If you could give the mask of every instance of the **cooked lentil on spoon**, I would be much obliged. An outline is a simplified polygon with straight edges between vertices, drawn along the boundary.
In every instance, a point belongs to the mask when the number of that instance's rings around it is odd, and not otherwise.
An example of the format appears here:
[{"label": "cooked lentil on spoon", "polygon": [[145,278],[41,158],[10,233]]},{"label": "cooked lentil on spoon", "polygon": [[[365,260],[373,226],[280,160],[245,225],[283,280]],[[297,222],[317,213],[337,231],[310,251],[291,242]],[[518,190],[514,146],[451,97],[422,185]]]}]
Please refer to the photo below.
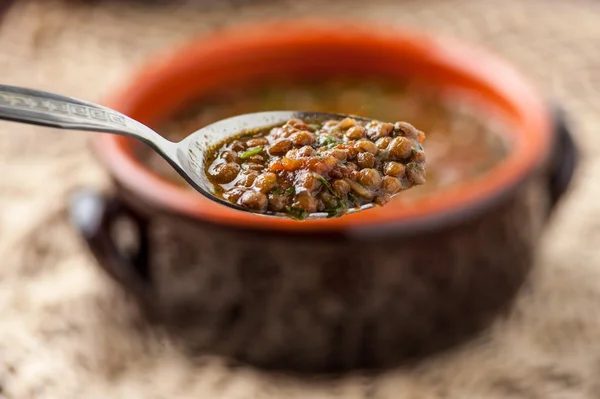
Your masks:
[{"label": "cooked lentil on spoon", "polygon": [[396,194],[413,186],[425,184],[425,154],[421,144],[426,135],[407,122],[388,123],[376,121],[366,121],[349,117],[342,120],[315,121],[289,120],[284,125],[246,132],[218,145],[208,154],[207,175],[213,184],[217,195],[230,202],[256,212],[267,213],[271,212],[284,213],[295,219],[303,219],[310,213],[325,212],[331,217],[343,216],[348,210],[372,203],[383,206]]}]

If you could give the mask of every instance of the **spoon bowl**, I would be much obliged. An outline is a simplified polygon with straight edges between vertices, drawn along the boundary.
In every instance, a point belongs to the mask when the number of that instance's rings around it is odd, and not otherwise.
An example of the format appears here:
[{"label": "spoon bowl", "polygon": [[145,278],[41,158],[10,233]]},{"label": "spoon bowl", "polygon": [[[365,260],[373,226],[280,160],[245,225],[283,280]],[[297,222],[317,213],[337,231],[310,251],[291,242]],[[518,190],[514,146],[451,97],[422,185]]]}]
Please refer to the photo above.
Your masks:
[{"label": "spoon bowl", "polygon": [[[232,203],[215,195],[215,187],[206,174],[207,166],[207,155],[218,145],[230,138],[240,135],[247,131],[280,126],[290,119],[299,119],[305,121],[311,121],[340,120],[350,116],[358,121],[370,121],[371,119],[342,114],[330,113],[295,111],[269,111],[240,115],[225,119],[206,126],[188,136],[183,140],[176,144],[177,148],[176,152],[179,165],[176,169],[193,187],[203,195],[223,205],[239,210],[267,217],[289,217],[286,213],[273,212],[259,213]],[[306,215],[307,220],[321,219],[331,217],[325,212],[316,212]],[[372,208],[374,204],[370,203],[357,208],[350,208],[345,214],[349,214]]]},{"label": "spoon bowl", "polygon": [[[139,140],[149,146],[158,153],[198,192],[213,201],[238,210],[268,217],[289,217],[286,213],[270,212],[264,213],[251,210],[227,201],[215,195],[215,188],[206,174],[206,165],[207,155],[217,145],[244,132],[278,126],[293,118],[302,120],[321,121],[335,119],[342,119],[349,116],[344,114],[291,111],[276,111],[245,114],[222,120],[204,127],[191,134],[179,142],[171,142],[147,126],[115,110],[89,102],[49,92],[14,86],[0,85],[0,119],[16,122],[72,130],[103,132],[126,136]],[[306,219],[321,219],[330,217],[325,211],[307,214]],[[357,208],[349,209],[346,214],[356,213],[373,207],[372,202]],[[350,116],[354,119],[367,122],[372,119]]]}]

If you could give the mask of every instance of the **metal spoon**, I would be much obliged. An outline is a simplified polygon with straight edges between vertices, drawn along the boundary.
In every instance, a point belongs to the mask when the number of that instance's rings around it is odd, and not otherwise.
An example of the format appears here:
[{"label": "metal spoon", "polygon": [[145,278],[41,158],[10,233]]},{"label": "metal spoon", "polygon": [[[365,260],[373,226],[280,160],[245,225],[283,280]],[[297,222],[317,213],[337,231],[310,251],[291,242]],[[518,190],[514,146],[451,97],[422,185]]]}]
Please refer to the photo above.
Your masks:
[{"label": "metal spoon", "polygon": [[[341,119],[347,116],[342,114],[286,111],[277,111],[246,114],[222,120],[204,127],[177,143],[169,141],[150,128],[112,109],[85,101],[53,93],[28,88],[0,85],[0,119],[17,122],[71,130],[93,131],[117,134],[133,138],[145,143],[162,156],[193,188],[206,197],[221,204],[238,210],[266,216],[290,217],[283,213],[258,213],[227,201],[214,194],[214,187],[206,175],[205,154],[217,144],[244,131],[280,125],[293,118],[315,120]],[[320,212],[307,215],[307,219],[319,219],[328,217],[328,213]],[[372,208],[374,204],[367,204],[357,209],[349,209],[348,214]],[[356,119],[364,120],[368,119],[351,116]]]}]

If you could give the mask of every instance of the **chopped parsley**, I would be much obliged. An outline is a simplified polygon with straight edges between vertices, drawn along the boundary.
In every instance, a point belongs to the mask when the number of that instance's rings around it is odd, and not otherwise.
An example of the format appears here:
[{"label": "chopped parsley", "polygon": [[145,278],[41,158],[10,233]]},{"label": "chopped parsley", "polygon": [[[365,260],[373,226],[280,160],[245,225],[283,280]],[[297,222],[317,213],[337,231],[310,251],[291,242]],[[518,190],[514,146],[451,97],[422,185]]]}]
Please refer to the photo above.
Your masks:
[{"label": "chopped parsley", "polygon": [[329,148],[331,146],[335,146],[341,143],[341,141],[335,137],[331,136],[319,136],[318,139],[318,146],[321,147],[325,146]]},{"label": "chopped parsley", "polygon": [[240,155],[240,159],[244,160],[256,155],[260,154],[264,148],[259,146],[259,147],[254,148],[249,150],[245,152]]},{"label": "chopped parsley", "polygon": [[353,205],[359,203],[358,198],[351,192],[350,191],[347,195],[349,200],[351,201]]},{"label": "chopped parsley", "polygon": [[327,189],[330,193],[335,195],[335,193],[331,185],[323,176],[319,175],[318,174],[317,178]]},{"label": "chopped parsley", "polygon": [[291,207],[286,207],[286,211],[289,216],[295,219],[300,220],[304,220],[306,217],[306,210],[302,209],[303,208]]},{"label": "chopped parsley", "polygon": [[346,201],[342,200],[335,200],[334,205],[334,207],[325,209],[325,211],[328,215],[328,218],[332,218],[341,216],[345,214],[347,212],[348,208]]}]

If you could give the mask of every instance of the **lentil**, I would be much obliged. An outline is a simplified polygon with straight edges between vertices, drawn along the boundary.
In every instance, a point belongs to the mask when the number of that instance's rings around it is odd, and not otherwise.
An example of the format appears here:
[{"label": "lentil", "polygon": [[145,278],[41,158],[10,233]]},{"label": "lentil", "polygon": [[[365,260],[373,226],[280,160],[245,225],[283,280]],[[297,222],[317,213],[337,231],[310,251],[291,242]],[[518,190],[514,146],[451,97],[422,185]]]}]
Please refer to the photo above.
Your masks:
[{"label": "lentil", "polygon": [[395,194],[414,185],[425,183],[424,153],[421,145],[424,135],[410,124],[393,124],[374,121],[366,122],[351,118],[346,118],[340,121],[309,122],[293,119],[281,126],[244,133],[233,139],[219,144],[209,156],[207,174],[217,189],[216,194],[229,201],[248,209],[259,212],[283,212],[296,219],[301,219],[314,212],[327,212],[331,217],[344,215],[348,210],[372,203],[383,205]]}]

